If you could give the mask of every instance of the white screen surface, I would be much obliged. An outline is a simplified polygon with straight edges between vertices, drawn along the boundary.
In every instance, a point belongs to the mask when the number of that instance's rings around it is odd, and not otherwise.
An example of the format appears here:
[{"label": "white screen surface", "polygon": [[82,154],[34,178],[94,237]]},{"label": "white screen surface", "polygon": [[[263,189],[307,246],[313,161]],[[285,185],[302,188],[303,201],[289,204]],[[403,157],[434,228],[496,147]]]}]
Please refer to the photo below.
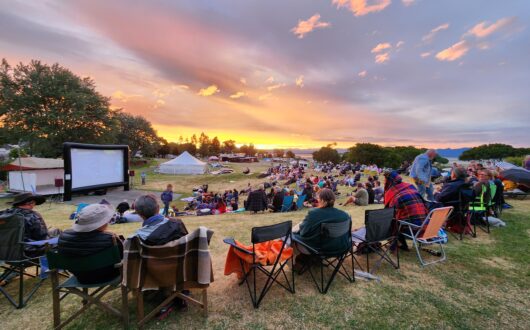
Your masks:
[{"label": "white screen surface", "polygon": [[101,150],[89,149],[71,148],[72,189],[98,185],[123,182],[124,174],[124,157],[123,150]]}]

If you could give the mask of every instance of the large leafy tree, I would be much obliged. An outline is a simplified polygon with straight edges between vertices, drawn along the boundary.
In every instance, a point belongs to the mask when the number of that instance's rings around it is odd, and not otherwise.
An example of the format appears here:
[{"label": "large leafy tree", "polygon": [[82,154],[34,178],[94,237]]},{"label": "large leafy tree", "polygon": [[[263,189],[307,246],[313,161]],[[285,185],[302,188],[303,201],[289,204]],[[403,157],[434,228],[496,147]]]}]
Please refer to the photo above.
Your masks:
[{"label": "large leafy tree", "polygon": [[523,156],[530,153],[530,148],[515,148],[510,145],[495,143],[497,144],[486,144],[475,147],[465,151],[460,157],[461,160],[469,160],[492,159],[500,159],[505,158],[511,156]]},{"label": "large leafy tree", "polygon": [[117,135],[117,143],[121,144],[125,144],[129,146],[132,155],[135,155],[139,151],[146,156],[154,156],[157,152],[164,140],[158,137],[157,133],[152,126],[151,123],[141,116],[137,116],[120,111],[115,113],[115,116],[119,124],[119,127]]},{"label": "large leafy tree", "polygon": [[313,159],[320,162],[331,162],[335,164],[339,163],[341,158],[337,150],[333,149],[330,144],[329,146],[322,147],[317,151],[313,152]]},{"label": "large leafy tree", "polygon": [[59,64],[47,65],[35,60],[26,65],[21,63],[12,68],[4,58],[0,66],[0,119],[3,124],[2,133],[7,141],[14,143],[21,141],[26,143],[30,154],[48,157],[58,157],[62,152],[62,142],[105,143],[113,142],[116,130],[116,123],[112,112],[109,107],[109,98],[103,96],[96,91],[94,81],[89,78],[80,78]]}]

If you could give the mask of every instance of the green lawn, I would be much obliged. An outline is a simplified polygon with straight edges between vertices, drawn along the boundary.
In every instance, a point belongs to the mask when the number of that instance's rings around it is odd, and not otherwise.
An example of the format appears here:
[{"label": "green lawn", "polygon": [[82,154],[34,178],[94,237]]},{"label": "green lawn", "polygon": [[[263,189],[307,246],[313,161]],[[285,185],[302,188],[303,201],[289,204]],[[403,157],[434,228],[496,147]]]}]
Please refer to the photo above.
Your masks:
[{"label": "green lawn", "polygon": [[[205,319],[198,309],[191,307],[185,312],[174,312],[164,321],[151,321],[146,327],[150,329],[203,328],[225,329],[320,328],[430,328],[503,328],[530,329],[530,262],[530,201],[508,201],[515,207],[504,212],[502,217],[507,223],[507,227],[493,229],[491,234],[479,233],[477,238],[467,238],[462,242],[451,238],[447,246],[448,261],[421,269],[413,252],[402,253],[401,267],[398,271],[385,265],[378,272],[382,282],[369,282],[358,279],[353,285],[342,278],[337,278],[326,295],[319,294],[307,274],[296,276],[296,295],[274,287],[269,293],[258,310],[252,308],[246,287],[237,285],[235,275],[227,277],[223,275],[227,246],[221,241],[224,237],[233,236],[248,243],[251,227],[276,223],[286,220],[300,222],[307,211],[278,214],[229,214],[205,217],[187,217],[183,219],[189,230],[205,225],[215,232],[211,244],[215,282],[209,288],[209,316]],[[0,329],[51,329],[52,319],[50,285],[47,281],[26,308],[15,311],[4,299],[0,300]],[[186,177],[168,177],[149,173],[149,189],[156,189],[170,180],[176,187],[175,191],[189,194],[189,190],[181,188],[208,182],[225,190],[234,185],[246,185],[247,177],[237,179],[238,172],[232,175],[233,183],[229,184],[230,176],[220,176],[218,180],[210,176]],[[118,329],[120,324],[115,319],[93,308],[71,325],[71,329]],[[72,225],[67,216],[75,207],[60,204],[38,206],[49,226],[65,229]],[[354,227],[363,226],[364,207],[346,207],[354,222]],[[140,224],[112,225],[111,230],[126,236],[136,230]],[[77,307],[78,300],[74,297],[66,297],[63,311],[67,313]],[[134,299],[130,297],[130,312],[134,321]],[[117,292],[109,298],[116,303],[120,302]]]}]

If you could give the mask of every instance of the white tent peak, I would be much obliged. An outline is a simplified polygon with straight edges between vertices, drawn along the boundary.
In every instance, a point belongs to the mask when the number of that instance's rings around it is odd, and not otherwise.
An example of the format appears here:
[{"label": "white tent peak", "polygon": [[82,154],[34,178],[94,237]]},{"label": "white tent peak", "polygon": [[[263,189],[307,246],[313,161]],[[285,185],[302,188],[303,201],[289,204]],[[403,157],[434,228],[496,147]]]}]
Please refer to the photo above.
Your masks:
[{"label": "white tent peak", "polygon": [[192,155],[186,151],[185,151],[177,157],[171,160],[160,165],[160,173],[171,174],[202,174],[206,172],[207,164],[196,158]]}]

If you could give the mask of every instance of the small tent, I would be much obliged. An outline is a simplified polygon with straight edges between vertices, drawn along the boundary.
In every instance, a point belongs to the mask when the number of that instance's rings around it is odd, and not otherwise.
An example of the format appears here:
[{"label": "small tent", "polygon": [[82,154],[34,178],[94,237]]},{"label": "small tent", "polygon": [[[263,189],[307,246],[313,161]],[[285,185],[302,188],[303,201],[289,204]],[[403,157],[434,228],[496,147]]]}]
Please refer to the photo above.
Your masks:
[{"label": "small tent", "polygon": [[9,191],[18,192],[31,192],[43,195],[47,195],[63,193],[64,163],[62,159],[55,159],[31,157],[16,158],[14,161],[2,167],[1,170],[8,172],[9,187]]},{"label": "small tent", "polygon": [[167,162],[161,164],[159,171],[160,173],[169,174],[204,174],[207,169],[207,164],[201,161],[190,154],[185,150],[181,155]]}]

